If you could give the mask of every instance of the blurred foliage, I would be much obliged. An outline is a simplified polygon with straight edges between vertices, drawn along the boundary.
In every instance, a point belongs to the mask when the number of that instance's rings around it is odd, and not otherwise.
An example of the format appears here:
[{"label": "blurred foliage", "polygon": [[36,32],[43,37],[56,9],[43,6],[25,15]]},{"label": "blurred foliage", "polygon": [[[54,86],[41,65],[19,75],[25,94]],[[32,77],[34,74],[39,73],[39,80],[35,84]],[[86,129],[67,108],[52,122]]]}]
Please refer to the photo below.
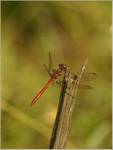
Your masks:
[{"label": "blurred foliage", "polygon": [[50,138],[56,113],[60,90],[60,88],[56,88],[56,86],[51,86],[40,99],[40,101],[34,107],[30,108],[30,103],[33,97],[43,86],[49,78],[43,67],[44,63],[48,63],[48,52],[51,51],[53,58],[53,65],[57,67],[58,63],[66,63],[74,73],[79,72],[81,64],[82,64],[86,56],[89,60],[86,72],[97,72],[97,78],[94,80],[86,80],[85,83],[94,86],[93,90],[79,89],[78,94],[75,110],[74,110],[71,130],[66,147],[67,148],[111,148],[112,120],[112,100],[111,96],[112,92],[111,87],[111,70],[112,54],[111,50],[112,44],[111,38],[112,32],[112,2],[108,1],[67,2],[63,2],[16,1],[2,1],[1,9],[2,11],[2,58],[2,119],[1,123],[2,127],[2,132],[1,136],[2,140],[2,148],[48,148]]}]

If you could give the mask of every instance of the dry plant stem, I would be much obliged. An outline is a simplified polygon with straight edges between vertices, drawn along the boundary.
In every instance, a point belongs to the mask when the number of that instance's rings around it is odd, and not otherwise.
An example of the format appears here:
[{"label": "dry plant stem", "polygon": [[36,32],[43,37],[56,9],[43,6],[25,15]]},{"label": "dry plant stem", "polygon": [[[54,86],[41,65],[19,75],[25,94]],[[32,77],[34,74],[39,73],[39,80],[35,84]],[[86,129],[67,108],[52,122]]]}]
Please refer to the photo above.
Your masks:
[{"label": "dry plant stem", "polygon": [[64,148],[67,141],[68,136],[70,128],[71,122],[72,114],[74,107],[76,99],[77,92],[78,86],[82,77],[82,76],[87,64],[87,59],[86,59],[81,68],[80,73],[78,76],[79,77],[75,80],[74,81],[74,86],[72,83],[70,90],[68,92],[69,92],[71,96],[67,95],[66,91],[67,91],[67,87],[69,83],[66,80],[67,77],[68,81],[72,78],[71,77],[69,73],[66,77],[64,74],[63,82],[62,86],[61,91],[58,107],[56,118],[54,125],[52,134],[49,147],[51,149],[62,149]]},{"label": "dry plant stem", "polygon": [[60,98],[59,102],[58,107],[56,118],[54,125],[52,134],[50,142],[50,144],[49,148],[52,149],[54,148],[55,140],[56,142],[58,128],[61,116],[63,104],[64,102],[64,98],[66,91],[67,83],[65,79],[65,75],[63,79],[63,84],[62,85]]}]

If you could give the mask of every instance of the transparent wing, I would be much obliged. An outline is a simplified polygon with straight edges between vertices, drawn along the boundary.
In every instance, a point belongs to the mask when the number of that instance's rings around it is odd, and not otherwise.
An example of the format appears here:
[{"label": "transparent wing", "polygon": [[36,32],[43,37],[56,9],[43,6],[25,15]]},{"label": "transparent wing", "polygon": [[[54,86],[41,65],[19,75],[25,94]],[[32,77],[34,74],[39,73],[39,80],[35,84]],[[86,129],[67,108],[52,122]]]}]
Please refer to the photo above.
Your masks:
[{"label": "transparent wing", "polygon": [[94,87],[90,85],[84,84],[79,84],[79,88],[82,89],[94,89]]},{"label": "transparent wing", "polygon": [[84,81],[88,81],[93,80],[97,78],[97,73],[95,72],[91,72],[93,73],[84,73],[81,80]]},{"label": "transparent wing", "polygon": [[49,75],[51,76],[51,73],[47,66],[44,64],[44,67]]},{"label": "transparent wing", "polygon": [[52,63],[51,53],[49,51],[49,63],[47,68],[47,65],[44,64],[44,67],[47,72],[51,77],[52,74],[52,68],[53,70],[52,66],[53,68]]},{"label": "transparent wing", "polygon": [[53,68],[52,59],[50,51],[49,53],[49,72],[51,73]]}]

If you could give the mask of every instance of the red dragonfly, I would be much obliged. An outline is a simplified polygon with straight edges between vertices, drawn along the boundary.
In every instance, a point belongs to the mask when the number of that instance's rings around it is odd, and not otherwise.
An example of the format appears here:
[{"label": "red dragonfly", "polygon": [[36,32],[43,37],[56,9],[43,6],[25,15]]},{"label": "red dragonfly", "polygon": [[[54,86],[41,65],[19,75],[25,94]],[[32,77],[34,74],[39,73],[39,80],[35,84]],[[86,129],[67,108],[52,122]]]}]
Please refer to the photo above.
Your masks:
[{"label": "red dragonfly", "polygon": [[[62,75],[68,71],[69,71],[69,66],[68,68],[66,64],[60,64],[59,63],[58,68],[54,69],[52,69],[51,56],[50,51],[49,53],[49,69],[44,63],[44,66],[46,70],[50,76],[49,80],[47,82],[43,88],[39,91],[33,99],[31,103],[31,106],[33,106],[39,99],[42,95],[47,89],[50,85],[56,81],[56,83],[61,84],[61,82],[58,82],[58,78]],[[92,86],[88,85],[82,85],[83,88],[83,86],[87,89],[92,89]],[[74,81],[77,77],[77,75],[76,75],[72,73],[70,73],[74,75]],[[92,73],[90,74],[94,75],[97,73]]]},{"label": "red dragonfly", "polygon": [[49,52],[49,69],[44,63],[44,66],[47,72],[49,73],[50,77],[50,78],[43,88],[41,89],[33,99],[31,103],[31,106],[35,104],[41,96],[51,84],[52,83],[57,80],[59,76],[60,76],[65,72],[66,72],[68,68],[67,67],[65,64],[59,64],[57,69],[52,69],[51,62],[51,56]]}]

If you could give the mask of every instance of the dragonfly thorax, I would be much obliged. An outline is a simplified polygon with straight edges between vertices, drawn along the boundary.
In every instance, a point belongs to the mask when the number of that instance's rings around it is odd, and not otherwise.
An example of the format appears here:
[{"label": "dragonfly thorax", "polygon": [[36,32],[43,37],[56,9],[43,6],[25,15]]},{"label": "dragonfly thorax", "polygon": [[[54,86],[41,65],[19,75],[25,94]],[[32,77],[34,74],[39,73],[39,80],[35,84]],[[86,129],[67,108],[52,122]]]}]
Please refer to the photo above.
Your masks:
[{"label": "dragonfly thorax", "polygon": [[52,71],[52,77],[53,79],[57,79],[61,74],[62,73],[61,70],[57,69],[55,70],[54,68]]}]

